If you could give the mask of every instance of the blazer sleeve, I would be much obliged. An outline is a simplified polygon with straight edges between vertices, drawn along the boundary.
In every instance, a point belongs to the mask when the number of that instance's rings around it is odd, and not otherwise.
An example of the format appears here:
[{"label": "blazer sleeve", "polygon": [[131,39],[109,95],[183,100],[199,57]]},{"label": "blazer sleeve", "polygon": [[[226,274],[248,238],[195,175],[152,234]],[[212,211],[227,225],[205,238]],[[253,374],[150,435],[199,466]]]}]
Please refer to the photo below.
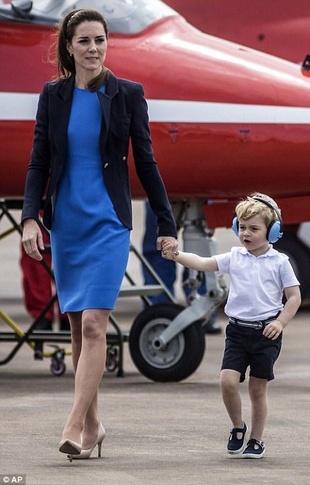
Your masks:
[{"label": "blazer sleeve", "polygon": [[50,164],[50,149],[48,139],[48,86],[46,83],[39,98],[34,134],[33,146],[26,176],[24,199],[22,214],[22,222],[29,217],[37,220],[43,197],[47,184],[49,176]]},{"label": "blazer sleeve", "polygon": [[142,85],[135,82],[135,89],[132,98],[132,104],[131,111],[132,115],[131,122],[131,139],[134,161],[137,174],[146,193],[152,209],[158,219],[159,236],[170,236],[177,237],[177,233],[176,226],[171,207],[163,181],[159,172],[157,163],[154,157],[150,133],[147,103],[145,99]]}]

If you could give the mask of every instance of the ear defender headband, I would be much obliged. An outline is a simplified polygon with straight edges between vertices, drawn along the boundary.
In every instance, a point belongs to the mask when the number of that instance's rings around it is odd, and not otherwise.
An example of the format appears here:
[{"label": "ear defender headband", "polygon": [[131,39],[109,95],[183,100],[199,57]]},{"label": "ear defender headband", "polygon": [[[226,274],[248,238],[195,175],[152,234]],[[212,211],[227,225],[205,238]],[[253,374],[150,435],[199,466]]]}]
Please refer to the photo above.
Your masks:
[{"label": "ear defender headband", "polygon": [[[269,225],[267,229],[267,233],[266,235],[268,242],[273,243],[277,242],[283,235],[283,221],[280,213],[278,209],[270,202],[261,197],[257,196],[250,197],[251,198],[262,203],[266,205],[270,208],[276,213],[278,220],[276,221],[272,221]],[[232,228],[235,234],[239,237],[239,222],[237,217],[235,213],[232,223]]]}]

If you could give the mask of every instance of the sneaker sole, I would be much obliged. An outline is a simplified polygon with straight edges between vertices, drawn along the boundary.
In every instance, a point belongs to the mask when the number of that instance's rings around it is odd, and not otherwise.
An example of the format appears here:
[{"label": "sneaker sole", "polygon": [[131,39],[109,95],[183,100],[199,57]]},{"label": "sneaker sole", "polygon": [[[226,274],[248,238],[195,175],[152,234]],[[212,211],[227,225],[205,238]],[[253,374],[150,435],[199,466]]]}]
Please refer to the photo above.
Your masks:
[{"label": "sneaker sole", "polygon": [[253,459],[259,459],[263,457],[265,453],[265,449],[261,454],[255,454],[247,453],[242,455],[244,459],[248,458]]},{"label": "sneaker sole", "polygon": [[232,450],[227,450],[228,452],[228,454],[233,455],[238,455],[242,454],[246,447],[246,442],[240,449],[231,451]]}]

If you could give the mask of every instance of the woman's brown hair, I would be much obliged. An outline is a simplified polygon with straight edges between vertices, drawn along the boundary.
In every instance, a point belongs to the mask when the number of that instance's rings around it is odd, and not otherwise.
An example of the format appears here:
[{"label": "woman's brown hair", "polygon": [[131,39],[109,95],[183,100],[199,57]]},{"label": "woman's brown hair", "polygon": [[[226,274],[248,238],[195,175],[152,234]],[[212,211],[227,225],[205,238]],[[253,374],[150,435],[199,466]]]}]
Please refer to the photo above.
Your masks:
[{"label": "woman's brown hair", "polygon": [[[69,41],[70,44],[77,28],[81,23],[86,21],[90,22],[93,21],[100,22],[103,26],[107,39],[108,37],[108,26],[103,16],[97,10],[91,9],[77,9],[69,12],[63,19],[59,27],[58,33],[57,50],[57,56],[58,74],[59,78],[66,78],[76,74],[74,58],[69,53],[67,47]],[[104,65],[100,74],[89,82],[88,87],[91,91],[97,91],[102,85],[106,83],[110,72]]]}]

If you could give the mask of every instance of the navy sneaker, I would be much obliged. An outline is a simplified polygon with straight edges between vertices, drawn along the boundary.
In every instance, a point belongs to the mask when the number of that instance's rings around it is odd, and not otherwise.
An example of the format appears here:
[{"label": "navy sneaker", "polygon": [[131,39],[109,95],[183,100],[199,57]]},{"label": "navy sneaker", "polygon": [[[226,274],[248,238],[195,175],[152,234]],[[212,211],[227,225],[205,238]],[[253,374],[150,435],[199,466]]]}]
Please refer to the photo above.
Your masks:
[{"label": "navy sneaker", "polygon": [[233,454],[238,454],[242,453],[245,448],[245,436],[247,432],[248,429],[246,424],[244,422],[244,427],[242,428],[234,428],[230,431],[230,435],[227,446],[228,453]]},{"label": "navy sneaker", "polygon": [[250,439],[247,444],[246,447],[243,452],[242,457],[245,458],[252,458],[257,459],[262,458],[265,452],[265,446],[263,442],[255,439]]}]

